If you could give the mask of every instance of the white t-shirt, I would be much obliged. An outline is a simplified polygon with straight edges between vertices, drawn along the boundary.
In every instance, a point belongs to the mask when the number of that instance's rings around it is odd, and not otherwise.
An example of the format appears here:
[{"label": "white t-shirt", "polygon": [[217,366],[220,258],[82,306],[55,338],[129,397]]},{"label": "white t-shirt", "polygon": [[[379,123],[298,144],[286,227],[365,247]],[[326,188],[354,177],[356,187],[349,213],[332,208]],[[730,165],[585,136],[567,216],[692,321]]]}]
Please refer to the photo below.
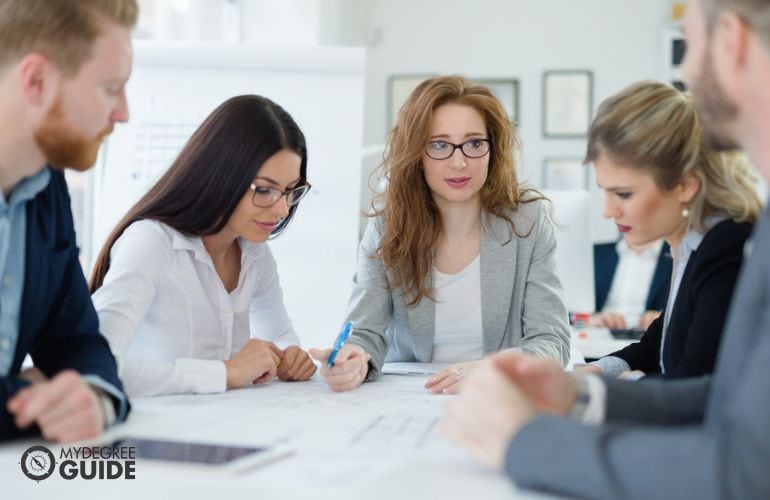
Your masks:
[{"label": "white t-shirt", "polygon": [[275,261],[266,243],[257,244],[241,240],[241,270],[237,286],[230,294],[226,291],[200,238],[187,236],[158,221],[142,220],[130,225],[111,249],[111,263],[103,285],[93,296],[102,334],[106,337],[118,363],[119,375],[130,396],[182,393],[213,393],[226,391],[226,371],[223,361],[231,358],[252,338],[273,341],[281,347],[299,343],[284,306]]},{"label": "white t-shirt", "polygon": [[480,255],[465,268],[456,274],[447,275],[434,268],[434,283],[436,303],[435,308],[435,331],[432,355],[432,362],[443,363],[476,360],[483,357],[480,268]]}]

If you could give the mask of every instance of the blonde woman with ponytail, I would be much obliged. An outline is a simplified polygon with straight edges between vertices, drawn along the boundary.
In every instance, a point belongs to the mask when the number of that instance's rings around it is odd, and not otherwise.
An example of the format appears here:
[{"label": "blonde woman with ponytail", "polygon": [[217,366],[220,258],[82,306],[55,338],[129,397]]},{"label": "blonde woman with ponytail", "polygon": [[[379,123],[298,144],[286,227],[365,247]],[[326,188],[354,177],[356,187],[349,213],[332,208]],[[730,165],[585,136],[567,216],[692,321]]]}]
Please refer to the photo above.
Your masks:
[{"label": "blonde woman with ponytail", "polygon": [[322,373],[333,390],[348,390],[379,376],[384,360],[452,363],[427,381],[426,388],[435,393],[456,393],[463,378],[483,356],[506,349],[517,349],[535,356],[555,358],[563,367],[569,356],[569,336],[561,283],[556,273],[555,238],[546,203],[540,194],[518,184],[515,159],[519,138],[505,110],[489,89],[456,76],[431,78],[421,83],[408,98],[390,135],[382,169],[389,185],[379,200],[361,245],[348,318],[354,324],[349,341],[336,358],[333,368],[326,368],[330,350],[312,352],[323,364]]},{"label": "blonde woman with ponytail", "polygon": [[597,183],[605,192],[604,217],[612,218],[630,243],[639,245],[664,237],[669,244],[674,258],[670,292],[664,313],[651,324],[640,341],[579,369],[611,376],[634,378],[647,374],[654,374],[669,378],[701,376],[713,371],[723,327],[743,256],[743,247],[761,208],[755,191],[753,172],[741,153],[718,153],[709,148],[703,139],[701,120],[691,97],[661,83],[648,81],[634,84],[603,102],[590,129],[586,161],[594,164]]}]

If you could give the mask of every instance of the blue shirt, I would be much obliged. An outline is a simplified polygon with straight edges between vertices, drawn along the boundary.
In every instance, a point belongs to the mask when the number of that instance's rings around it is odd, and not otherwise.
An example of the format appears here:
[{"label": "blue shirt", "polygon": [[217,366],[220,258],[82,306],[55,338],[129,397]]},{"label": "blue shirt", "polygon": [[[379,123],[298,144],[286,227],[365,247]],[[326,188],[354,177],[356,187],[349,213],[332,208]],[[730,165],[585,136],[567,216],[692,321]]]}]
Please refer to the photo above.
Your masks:
[{"label": "blue shirt", "polygon": [[9,374],[13,362],[19,331],[19,320],[25,272],[26,230],[26,204],[47,187],[51,176],[49,169],[45,168],[36,175],[24,179],[15,186],[8,200],[0,191],[0,376],[5,376]]}]

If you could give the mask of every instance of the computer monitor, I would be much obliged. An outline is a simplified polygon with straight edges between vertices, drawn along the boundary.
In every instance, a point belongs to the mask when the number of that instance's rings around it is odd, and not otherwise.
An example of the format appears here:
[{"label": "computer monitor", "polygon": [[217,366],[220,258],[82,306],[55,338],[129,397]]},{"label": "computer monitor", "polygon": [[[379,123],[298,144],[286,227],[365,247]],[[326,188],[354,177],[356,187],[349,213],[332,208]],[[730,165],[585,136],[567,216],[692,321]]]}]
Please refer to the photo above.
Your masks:
[{"label": "computer monitor", "polygon": [[555,226],[554,230],[557,242],[557,257],[559,272],[565,292],[564,298],[568,310],[574,312],[593,312],[595,307],[593,245],[590,229],[590,195],[588,191],[580,190],[542,190],[543,194],[551,200]]}]

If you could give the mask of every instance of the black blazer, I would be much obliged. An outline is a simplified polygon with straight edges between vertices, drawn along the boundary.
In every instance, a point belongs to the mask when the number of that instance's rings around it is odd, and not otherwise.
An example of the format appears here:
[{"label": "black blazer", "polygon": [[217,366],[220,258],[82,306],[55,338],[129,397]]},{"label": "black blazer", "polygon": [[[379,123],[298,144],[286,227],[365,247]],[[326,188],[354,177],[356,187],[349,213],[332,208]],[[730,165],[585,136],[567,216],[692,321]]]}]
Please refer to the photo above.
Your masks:
[{"label": "black blazer", "polygon": [[[744,245],[754,225],[726,220],[713,227],[704,237],[697,250],[690,256],[675,300],[663,351],[664,378],[695,377],[713,372],[723,327],[742,262]],[[610,355],[624,359],[633,370],[641,370],[648,374],[660,374],[660,346],[665,315],[670,313],[666,311],[652,323],[640,340]]]},{"label": "black blazer", "polygon": [[[30,354],[35,365],[49,378],[66,369],[73,369],[79,373],[96,375],[122,392],[115,360],[106,341],[99,331],[98,320],[79,261],[69,195],[63,173],[52,169],[49,185],[26,205],[26,234],[25,277],[19,321],[19,335],[10,374],[0,377],[0,440],[25,434],[35,433],[36,425],[24,432],[18,429],[6,409],[6,401],[29,382],[17,378],[25,355]],[[127,412],[121,409],[120,401],[113,397],[117,418],[123,420]]]},{"label": "black blazer", "polygon": [[[615,243],[594,244],[595,305],[595,311],[601,311],[605,304],[608,296],[619,260]],[[666,305],[672,269],[672,261],[668,244],[664,242],[660,252],[645,304],[645,310],[662,311]]]}]

